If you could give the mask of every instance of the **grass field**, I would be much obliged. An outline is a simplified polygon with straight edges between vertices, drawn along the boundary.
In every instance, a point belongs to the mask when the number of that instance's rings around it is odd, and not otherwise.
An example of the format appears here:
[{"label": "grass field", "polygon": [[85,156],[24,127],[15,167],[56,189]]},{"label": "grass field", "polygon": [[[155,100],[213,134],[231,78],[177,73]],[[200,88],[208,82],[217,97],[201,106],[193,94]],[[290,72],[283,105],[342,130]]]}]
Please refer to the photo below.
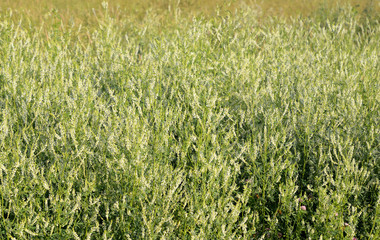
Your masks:
[{"label": "grass field", "polygon": [[[226,11],[234,11],[238,9],[250,7],[256,9],[256,18],[261,19],[270,16],[282,17],[283,18],[296,17],[300,15],[306,17],[314,15],[322,10],[331,9],[337,7],[343,7],[349,4],[360,12],[364,12],[368,17],[368,12],[380,12],[380,1],[376,0],[234,0],[230,1],[226,0],[110,0],[108,3],[108,9],[112,14],[116,21],[130,17],[140,20],[147,17],[147,11],[160,15],[160,20],[167,19],[171,20],[173,16],[179,14],[183,17],[190,18],[195,15],[214,16],[217,8],[222,13]],[[87,0],[83,1],[73,0],[2,0],[0,3],[0,12],[8,9],[12,9],[14,13],[21,12],[23,16],[27,16],[35,23],[40,23],[45,22],[45,26],[50,23],[46,19],[52,15],[66,23],[72,23],[97,26],[98,22],[97,17],[103,13],[101,5],[103,0]]]},{"label": "grass field", "polygon": [[115,2],[99,5],[88,15],[82,10],[97,5],[97,0],[68,6],[57,0],[53,6],[41,0],[34,4],[24,1],[1,1],[0,11],[0,239],[350,239],[380,239],[380,28],[377,1],[370,1],[364,6],[346,5],[329,9],[326,2],[294,1],[294,7],[284,7],[282,12],[270,6],[281,1],[261,1],[261,6],[238,2],[214,12],[210,10],[218,2],[182,1],[169,9],[164,1],[153,1],[151,10],[146,2],[132,10],[122,6],[116,11]]}]

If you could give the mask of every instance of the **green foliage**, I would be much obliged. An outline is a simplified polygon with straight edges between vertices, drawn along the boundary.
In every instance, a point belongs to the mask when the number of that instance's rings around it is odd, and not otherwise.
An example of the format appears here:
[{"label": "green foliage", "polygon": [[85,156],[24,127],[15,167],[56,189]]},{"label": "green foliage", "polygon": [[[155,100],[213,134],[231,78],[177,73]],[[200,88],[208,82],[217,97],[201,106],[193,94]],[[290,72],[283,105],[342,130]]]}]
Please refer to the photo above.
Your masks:
[{"label": "green foliage", "polygon": [[105,6],[104,14],[98,19],[99,27],[88,29],[86,42],[78,29],[57,25],[51,30],[36,29],[11,20],[9,15],[1,16],[0,25],[0,239],[265,239],[380,239],[379,161],[380,157],[380,27],[377,21],[357,19],[354,10],[345,8],[334,18],[299,19],[288,22],[273,20],[260,25],[253,10],[206,20],[198,17],[190,21],[179,18],[168,28],[159,29],[159,16],[148,16],[141,25],[128,20],[116,22]]}]

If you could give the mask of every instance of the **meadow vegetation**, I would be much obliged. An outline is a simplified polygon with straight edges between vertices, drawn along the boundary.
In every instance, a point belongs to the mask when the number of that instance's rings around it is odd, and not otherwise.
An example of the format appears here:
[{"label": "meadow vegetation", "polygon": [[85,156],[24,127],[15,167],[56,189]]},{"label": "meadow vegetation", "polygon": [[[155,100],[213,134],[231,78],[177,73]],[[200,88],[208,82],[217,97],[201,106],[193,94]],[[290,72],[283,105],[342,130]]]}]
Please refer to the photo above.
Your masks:
[{"label": "meadow vegetation", "polygon": [[[186,18],[190,19],[194,16],[200,15],[206,18],[214,17],[218,11],[220,16],[229,11],[233,12],[238,9],[243,8],[254,8],[256,11],[255,18],[259,21],[268,17],[277,17],[286,18],[297,17],[301,15],[304,17],[331,13],[328,9],[346,6],[348,4],[367,17],[372,16],[374,12],[380,13],[380,2],[375,0],[231,0],[233,1],[225,0],[108,0],[108,9],[117,23],[120,19],[131,18],[140,21],[147,17],[152,17],[148,13],[153,13],[160,16],[155,20],[164,21],[172,21],[173,17],[180,14],[182,18]],[[14,15],[21,15],[30,19],[36,25],[44,23],[45,27],[50,24],[51,16],[53,16],[66,24],[79,24],[97,27],[99,17],[103,17],[104,12],[101,6],[102,0],[87,0],[83,1],[71,0],[32,0],[28,1],[22,0],[2,0],[0,3],[0,11],[4,12],[8,9],[12,9]]]},{"label": "meadow vegetation", "polygon": [[62,9],[46,7],[43,14],[3,8],[0,18],[0,239],[361,239],[380,239],[380,25],[376,4],[361,8],[354,5],[336,6],[332,9],[321,6],[301,17],[289,14],[267,17],[263,10],[248,4],[234,10],[221,9],[211,14],[200,11],[192,17],[185,13],[188,6],[172,7],[170,11],[148,10],[141,6],[142,15],[113,8],[112,2],[102,4],[86,18],[77,11],[73,21],[60,15]]}]

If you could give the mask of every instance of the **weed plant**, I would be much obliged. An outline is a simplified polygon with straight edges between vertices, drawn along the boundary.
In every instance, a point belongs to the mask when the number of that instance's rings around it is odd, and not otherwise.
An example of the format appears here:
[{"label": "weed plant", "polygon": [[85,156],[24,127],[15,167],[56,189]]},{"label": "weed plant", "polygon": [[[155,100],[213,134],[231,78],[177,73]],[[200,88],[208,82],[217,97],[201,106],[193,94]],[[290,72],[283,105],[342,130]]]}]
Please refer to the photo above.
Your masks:
[{"label": "weed plant", "polygon": [[380,239],[380,163],[380,27],[378,19],[358,17],[358,12],[350,8],[310,18],[296,18],[289,22],[274,18],[259,25],[255,11],[248,10],[209,19],[198,17],[190,21],[177,16],[169,27],[161,27],[158,15],[150,14],[139,24],[131,20],[116,20],[103,3],[104,9],[96,27],[86,30],[59,24],[48,30],[13,20],[10,12],[0,18],[0,239]]}]

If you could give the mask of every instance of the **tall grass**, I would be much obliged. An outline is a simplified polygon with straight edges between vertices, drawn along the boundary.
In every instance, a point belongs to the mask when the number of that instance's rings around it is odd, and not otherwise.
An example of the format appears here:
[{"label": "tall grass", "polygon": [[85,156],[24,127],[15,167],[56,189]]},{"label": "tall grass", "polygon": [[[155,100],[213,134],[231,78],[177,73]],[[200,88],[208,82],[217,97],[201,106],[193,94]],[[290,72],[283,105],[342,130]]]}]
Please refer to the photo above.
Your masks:
[{"label": "tall grass", "polygon": [[259,24],[256,12],[248,9],[241,12],[207,19],[200,17],[189,20],[179,17],[168,28],[160,28],[160,15],[149,15],[139,24],[131,20],[116,19],[103,3],[104,9],[97,26],[85,30],[58,24],[47,30],[13,20],[9,13],[0,18],[0,239],[279,239],[380,239],[379,161],[380,157],[380,48],[380,25],[377,19],[359,18],[355,10],[348,8],[316,18],[285,20],[275,19]]}]

